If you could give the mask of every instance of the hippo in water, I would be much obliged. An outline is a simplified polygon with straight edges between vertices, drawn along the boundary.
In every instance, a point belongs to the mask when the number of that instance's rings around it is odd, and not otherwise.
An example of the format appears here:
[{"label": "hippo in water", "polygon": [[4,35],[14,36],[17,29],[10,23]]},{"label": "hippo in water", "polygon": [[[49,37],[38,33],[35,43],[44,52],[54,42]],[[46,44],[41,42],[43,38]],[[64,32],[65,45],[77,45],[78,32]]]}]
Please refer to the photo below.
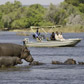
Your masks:
[{"label": "hippo in water", "polygon": [[52,64],[64,64],[62,62],[58,61],[52,61]]},{"label": "hippo in water", "polygon": [[73,59],[68,59],[63,63],[66,64],[76,64],[76,61]]},{"label": "hippo in water", "polygon": [[16,57],[12,57],[8,56],[10,57],[5,56],[4,57],[0,57],[0,67],[4,67],[2,66],[7,67],[14,66],[18,64],[22,64],[23,63],[20,58]]},{"label": "hippo in water", "polygon": [[29,64],[30,65],[43,65],[44,63],[38,61],[34,61]]},{"label": "hippo in water", "polygon": [[0,43],[0,57],[7,56],[5,57],[9,56],[14,57],[18,57],[27,61],[28,62],[32,62],[33,61],[33,57],[31,56],[30,52],[27,48],[27,47],[21,45],[10,43]]}]

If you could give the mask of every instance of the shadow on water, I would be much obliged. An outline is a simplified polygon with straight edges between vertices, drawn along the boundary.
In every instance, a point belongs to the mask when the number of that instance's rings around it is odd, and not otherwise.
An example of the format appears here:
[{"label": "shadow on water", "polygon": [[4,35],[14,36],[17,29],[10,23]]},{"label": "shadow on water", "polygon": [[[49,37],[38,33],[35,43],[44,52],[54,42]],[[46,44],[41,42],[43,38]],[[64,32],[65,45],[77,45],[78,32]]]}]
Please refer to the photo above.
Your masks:
[{"label": "shadow on water", "polygon": [[6,72],[10,71],[8,72],[13,71],[11,72],[16,71],[30,71],[31,66],[25,65],[23,66],[19,65],[21,66],[16,66],[8,67],[4,67],[0,68],[0,72],[1,72],[4,71],[2,72],[8,71]]}]

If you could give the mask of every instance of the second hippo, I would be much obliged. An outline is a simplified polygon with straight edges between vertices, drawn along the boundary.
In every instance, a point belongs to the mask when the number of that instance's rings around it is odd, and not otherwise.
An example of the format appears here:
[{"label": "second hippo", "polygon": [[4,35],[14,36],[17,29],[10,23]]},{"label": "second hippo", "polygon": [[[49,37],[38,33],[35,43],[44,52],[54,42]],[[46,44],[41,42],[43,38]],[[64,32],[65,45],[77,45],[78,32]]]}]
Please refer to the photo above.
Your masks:
[{"label": "second hippo", "polygon": [[23,63],[20,58],[16,57],[12,57],[8,56],[10,57],[3,56],[5,57],[0,57],[0,67],[4,67],[2,66],[7,67],[14,66],[18,64],[22,64]]}]

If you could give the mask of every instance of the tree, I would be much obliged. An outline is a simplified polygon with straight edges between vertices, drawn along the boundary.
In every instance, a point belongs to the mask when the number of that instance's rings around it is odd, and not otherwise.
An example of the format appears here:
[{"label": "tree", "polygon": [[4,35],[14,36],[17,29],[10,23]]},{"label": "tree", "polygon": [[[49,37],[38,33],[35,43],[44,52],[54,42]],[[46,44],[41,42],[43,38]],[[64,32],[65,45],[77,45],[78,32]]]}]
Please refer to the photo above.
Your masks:
[{"label": "tree", "polygon": [[84,4],[84,0],[79,0],[80,3]]},{"label": "tree", "polygon": [[75,6],[79,6],[79,4],[84,4],[84,0],[65,0],[65,2],[68,2],[66,3],[71,4]]},{"label": "tree", "polygon": [[84,4],[80,4],[79,6],[79,10],[83,13],[84,13]]},{"label": "tree", "polygon": [[59,7],[54,6],[56,5],[50,4],[49,8],[46,15],[46,19],[49,21],[50,21],[56,25],[57,24],[65,24],[66,23],[65,18],[67,17],[66,10],[63,9]]},{"label": "tree", "polygon": [[80,2],[78,1],[80,0],[65,0],[65,2],[68,2],[66,3],[71,4],[75,6],[78,6]]},{"label": "tree", "polygon": [[23,6],[22,5],[20,1],[14,0],[14,6],[15,8],[19,8]]},{"label": "tree", "polygon": [[4,25],[1,19],[2,19],[2,13],[0,13],[0,28],[3,28],[4,26]]},{"label": "tree", "polygon": [[39,4],[33,4],[35,5],[30,5],[27,11],[26,17],[29,19],[29,23],[31,20],[31,25],[29,26],[38,26],[39,24],[39,22],[43,21],[43,19],[45,12],[46,9],[42,6]]},{"label": "tree", "polygon": [[64,2],[60,4],[60,8],[64,9],[66,11],[67,17],[72,14],[77,14],[79,11],[76,7],[71,4],[69,4],[65,2]]},{"label": "tree", "polygon": [[26,28],[28,24],[28,20],[25,18],[20,18],[22,19],[14,20],[11,25],[12,30],[14,27],[14,29],[17,28],[21,29],[22,28]]}]

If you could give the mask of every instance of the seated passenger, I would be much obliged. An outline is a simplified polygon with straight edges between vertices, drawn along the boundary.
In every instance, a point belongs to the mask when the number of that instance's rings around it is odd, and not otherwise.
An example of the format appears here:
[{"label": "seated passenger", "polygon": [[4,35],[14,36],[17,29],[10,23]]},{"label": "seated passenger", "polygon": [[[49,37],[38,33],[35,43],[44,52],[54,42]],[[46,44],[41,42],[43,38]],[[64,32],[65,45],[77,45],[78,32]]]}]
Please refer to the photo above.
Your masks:
[{"label": "seated passenger", "polygon": [[33,37],[34,39],[39,38],[40,34],[38,30],[38,27],[35,34],[33,34]]},{"label": "seated passenger", "polygon": [[37,37],[39,36],[36,32],[35,37],[35,38],[39,38]]},{"label": "seated passenger", "polygon": [[66,39],[63,38],[62,32],[58,35],[60,37],[58,38],[62,41]]},{"label": "seated passenger", "polygon": [[53,31],[50,37],[51,40],[55,40],[55,35]]},{"label": "seated passenger", "polygon": [[38,29],[37,27],[36,36],[37,38],[40,34],[38,30]]},{"label": "seated passenger", "polygon": [[58,31],[56,31],[55,38],[55,40],[60,40]]}]

